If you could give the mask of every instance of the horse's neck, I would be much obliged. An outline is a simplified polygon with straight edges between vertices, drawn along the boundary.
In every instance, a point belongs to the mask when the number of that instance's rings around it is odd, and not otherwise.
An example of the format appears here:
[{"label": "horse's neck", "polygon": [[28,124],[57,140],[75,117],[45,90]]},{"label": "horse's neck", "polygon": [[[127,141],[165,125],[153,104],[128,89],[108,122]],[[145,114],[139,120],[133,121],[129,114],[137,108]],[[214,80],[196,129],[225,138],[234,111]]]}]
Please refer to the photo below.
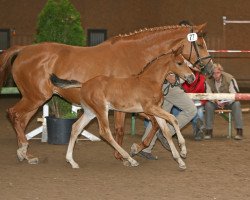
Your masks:
[{"label": "horse's neck", "polygon": [[164,81],[168,72],[169,72],[169,67],[170,69],[169,63],[171,58],[170,55],[163,55],[163,56],[154,61],[145,68],[142,72],[142,73],[138,75],[140,79],[141,80],[145,80],[148,82],[157,82],[158,84],[162,84]]}]

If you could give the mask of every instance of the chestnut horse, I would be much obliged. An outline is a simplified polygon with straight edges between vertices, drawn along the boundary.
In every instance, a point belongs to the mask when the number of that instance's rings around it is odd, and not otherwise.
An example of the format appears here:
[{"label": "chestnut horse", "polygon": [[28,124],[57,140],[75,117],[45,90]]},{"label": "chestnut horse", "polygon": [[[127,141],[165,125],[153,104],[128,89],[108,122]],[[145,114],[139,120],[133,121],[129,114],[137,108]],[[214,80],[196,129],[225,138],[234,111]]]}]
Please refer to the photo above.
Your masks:
[{"label": "chestnut horse", "polygon": [[[16,132],[17,136],[18,146],[17,154],[20,161],[27,159],[29,163],[38,163],[38,158],[31,156],[28,152],[28,142],[25,136],[25,130],[30,119],[35,114],[39,107],[49,100],[55,91],[65,99],[74,104],[80,104],[79,94],[79,88],[74,88],[66,90],[53,86],[50,81],[50,74],[54,73],[58,76],[64,79],[73,79],[80,82],[84,82],[96,76],[101,75],[123,77],[127,77],[140,72],[143,67],[152,59],[162,54],[167,52],[181,43],[184,47],[182,55],[192,64],[204,68],[210,73],[212,69],[213,64],[207,50],[206,44],[201,34],[204,32],[205,24],[197,26],[173,26],[159,27],[143,30],[127,35],[116,36],[94,47],[79,47],[53,43],[44,43],[25,46],[18,46],[10,48],[0,55],[0,89],[10,71],[22,96],[21,100],[15,105],[7,110],[11,122]],[[115,115],[115,125],[116,141],[120,144],[122,144],[125,114],[116,112]],[[191,42],[187,39],[187,35],[191,32],[197,33],[199,37],[197,41]],[[120,158],[116,151],[115,158]]]},{"label": "chestnut horse", "polygon": [[191,70],[185,62],[181,52],[182,48],[178,48],[177,50],[170,53],[164,54],[155,59],[144,67],[143,71],[137,75],[126,78],[119,78],[101,75],[91,79],[84,83],[73,80],[63,80],[54,75],[51,76],[51,81],[55,86],[63,88],[73,88],[77,87],[81,88],[80,94],[81,104],[84,110],[84,114],[73,125],[69,144],[66,156],[66,160],[71,164],[73,168],[79,168],[79,165],[73,160],[73,151],[75,142],[77,137],[88,123],[97,116],[100,135],[116,149],[123,157],[125,165],[137,166],[138,162],[133,159],[114,139],[109,128],[108,113],[109,110],[114,110],[124,112],[130,112],[139,113],[143,112],[148,115],[154,116],[169,143],[174,158],[178,163],[180,168],[185,169],[186,167],[174,145],[172,138],[165,120],[169,121],[174,127],[177,133],[178,139],[181,149],[181,153],[184,158],[186,155],[186,150],[185,141],[178,127],[178,122],[175,117],[161,108],[163,101],[163,96],[162,87],[166,76],[170,73],[174,73],[190,83],[194,81],[195,77]]}]

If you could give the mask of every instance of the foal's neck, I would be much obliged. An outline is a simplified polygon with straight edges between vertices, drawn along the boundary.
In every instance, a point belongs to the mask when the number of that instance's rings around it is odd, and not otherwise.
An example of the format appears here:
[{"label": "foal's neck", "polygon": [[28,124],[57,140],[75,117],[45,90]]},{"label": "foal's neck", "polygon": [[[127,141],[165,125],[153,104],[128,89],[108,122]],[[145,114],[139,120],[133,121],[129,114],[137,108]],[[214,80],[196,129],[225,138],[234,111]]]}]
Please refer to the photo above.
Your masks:
[{"label": "foal's neck", "polygon": [[140,74],[138,74],[138,76],[140,80],[144,80],[150,82],[156,82],[162,85],[167,75],[170,71],[169,72],[170,66],[170,62],[173,55],[169,53],[167,54],[163,54],[160,56],[151,61],[150,63],[146,65]]}]

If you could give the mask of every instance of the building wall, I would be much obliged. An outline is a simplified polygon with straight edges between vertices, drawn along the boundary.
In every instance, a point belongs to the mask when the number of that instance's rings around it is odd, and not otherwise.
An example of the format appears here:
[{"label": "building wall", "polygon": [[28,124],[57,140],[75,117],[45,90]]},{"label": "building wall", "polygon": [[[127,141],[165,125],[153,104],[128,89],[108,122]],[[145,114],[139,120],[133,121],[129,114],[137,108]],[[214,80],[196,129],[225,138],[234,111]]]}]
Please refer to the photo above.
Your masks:
[{"label": "building wall", "polygon": [[[231,24],[223,25],[222,16],[226,16],[228,20],[250,20],[250,1],[246,0],[177,0],[70,0],[81,14],[83,28],[86,30],[91,28],[104,29],[108,29],[108,38],[119,34],[132,32],[141,28],[178,24],[178,22],[184,19],[188,19],[195,24],[207,23],[207,38],[206,38],[208,49],[242,49],[250,50],[249,36],[250,32],[250,24]],[[46,0],[0,0],[0,28],[6,28],[15,29],[16,35],[11,37],[11,44],[28,44],[32,43],[34,34],[36,30],[36,22],[38,15],[46,3]],[[220,63],[224,66],[225,70],[234,75],[238,80],[241,87],[250,87],[250,76],[249,69],[250,53],[234,53],[228,54],[211,53],[214,57],[215,61]]]}]

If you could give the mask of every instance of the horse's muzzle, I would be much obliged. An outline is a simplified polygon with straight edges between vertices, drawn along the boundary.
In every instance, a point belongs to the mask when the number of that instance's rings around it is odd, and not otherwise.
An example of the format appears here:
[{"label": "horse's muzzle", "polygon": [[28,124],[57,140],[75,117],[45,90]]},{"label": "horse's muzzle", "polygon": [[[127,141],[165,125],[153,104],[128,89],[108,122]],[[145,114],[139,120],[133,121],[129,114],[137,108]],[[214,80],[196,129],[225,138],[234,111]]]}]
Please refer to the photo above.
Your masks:
[{"label": "horse's muzzle", "polygon": [[192,75],[185,76],[185,81],[186,81],[190,84],[194,82],[195,78],[195,75],[194,74],[190,74]]}]

